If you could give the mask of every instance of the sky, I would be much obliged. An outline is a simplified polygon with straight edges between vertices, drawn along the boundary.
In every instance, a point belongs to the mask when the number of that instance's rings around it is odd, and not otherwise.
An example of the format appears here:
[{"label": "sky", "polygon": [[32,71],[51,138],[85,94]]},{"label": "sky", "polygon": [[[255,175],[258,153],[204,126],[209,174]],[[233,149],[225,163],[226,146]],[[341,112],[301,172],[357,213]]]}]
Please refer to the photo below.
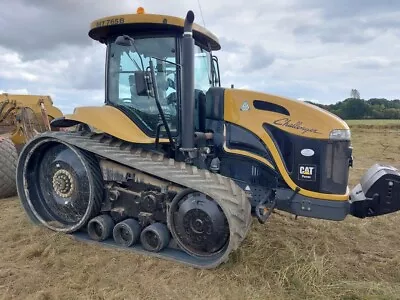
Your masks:
[{"label": "sky", "polygon": [[250,1],[232,0],[172,0],[164,1],[156,0],[130,1],[84,0],[0,0],[0,91],[9,93],[51,95],[55,105],[68,114],[76,106],[99,105],[104,104],[104,76],[105,46],[88,38],[89,23],[98,18],[119,14],[135,13],[138,6],[143,6],[147,13],[165,14],[184,17],[189,9],[194,10],[196,23],[203,25],[219,37],[222,50],[213,53],[219,57],[222,83],[229,88],[232,83],[237,87],[298,99],[312,101],[325,104],[337,102],[350,96],[351,89],[358,89],[362,98],[384,97],[390,99],[400,99],[400,86],[398,79],[400,72],[400,1],[396,0],[273,0],[254,0]]}]

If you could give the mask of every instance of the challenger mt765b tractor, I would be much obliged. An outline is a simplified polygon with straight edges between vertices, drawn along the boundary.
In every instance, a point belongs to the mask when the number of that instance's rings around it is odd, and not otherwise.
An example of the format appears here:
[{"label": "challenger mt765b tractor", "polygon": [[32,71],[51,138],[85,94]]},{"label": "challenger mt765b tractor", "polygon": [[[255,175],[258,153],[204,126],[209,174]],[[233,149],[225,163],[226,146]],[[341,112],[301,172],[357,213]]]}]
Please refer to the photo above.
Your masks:
[{"label": "challenger mt765b tractor", "polygon": [[51,121],[53,127],[68,127],[78,125],[80,129],[72,132],[46,132],[35,137],[22,149],[17,168],[18,193],[26,212],[33,221],[55,231],[67,233],[78,239],[153,255],[201,268],[213,268],[226,261],[232,251],[238,248],[248,232],[253,217],[264,223],[275,209],[301,216],[331,220],[342,220],[348,215],[364,218],[390,213],[399,210],[400,173],[390,166],[374,165],[351,192],[348,188],[348,173],[353,161],[349,126],[344,121],[326,111],[303,102],[257,92],[221,87],[218,60],[211,52],[221,49],[218,39],[203,27],[193,24],[194,14],[190,10],[184,19],[170,16],[149,14],[139,9],[137,14],[122,15],[103,18],[92,23],[89,36],[107,46],[105,98],[105,105],[100,107],[78,107],[73,113]]}]

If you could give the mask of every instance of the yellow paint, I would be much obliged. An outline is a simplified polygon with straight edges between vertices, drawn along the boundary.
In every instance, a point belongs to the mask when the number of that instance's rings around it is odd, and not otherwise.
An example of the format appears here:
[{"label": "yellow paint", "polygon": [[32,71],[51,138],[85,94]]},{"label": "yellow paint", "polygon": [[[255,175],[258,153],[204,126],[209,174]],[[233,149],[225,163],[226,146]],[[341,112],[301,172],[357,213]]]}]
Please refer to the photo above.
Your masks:
[{"label": "yellow paint", "polygon": [[[97,131],[106,133],[125,141],[136,143],[150,144],[155,143],[155,139],[148,136],[131,120],[123,113],[114,107],[105,105],[100,107],[80,107],[75,109],[73,114],[66,115],[65,118],[71,120],[79,121],[95,128]],[[169,140],[160,138],[159,143],[169,142]]]},{"label": "yellow paint", "polygon": [[[125,15],[119,15],[109,16],[93,21],[90,26],[89,36],[97,40],[101,37],[106,37],[110,32],[110,28],[113,26],[124,24],[122,25],[135,24],[139,25],[142,24],[157,24],[164,25],[162,24],[172,25],[183,29],[184,23],[184,19],[182,18],[164,15],[154,14],[127,14]],[[193,30],[194,34],[198,34],[204,37],[209,41],[211,45],[213,50],[219,50],[221,47],[218,38],[212,33],[203,27],[195,23],[193,25]]]},{"label": "yellow paint", "polygon": [[[266,145],[270,151],[279,171],[284,179],[291,189],[295,190],[297,186],[290,177],[275,145],[270,137],[262,127],[263,123],[273,124],[274,121],[279,120],[288,116],[273,112],[254,109],[253,100],[263,100],[283,106],[292,114],[289,118],[295,123],[301,120],[302,126],[312,129],[317,129],[318,133],[312,132],[304,132],[300,130],[288,127],[276,126],[281,129],[293,134],[310,138],[321,139],[328,139],[332,129],[348,129],[348,125],[344,121],[330,113],[315,106],[300,101],[288,99],[272,95],[244,90],[230,89],[226,89],[224,101],[224,119],[229,122],[239,125],[249,130],[258,136]],[[343,195],[324,194],[307,190],[300,188],[300,194],[313,198],[329,200],[348,201],[349,190]],[[248,104],[251,110],[245,111],[239,110],[245,100]]]},{"label": "yellow paint", "polygon": [[4,94],[0,94],[0,107],[2,103],[7,103],[3,110],[1,114],[2,116],[11,108],[13,108],[5,121],[3,121],[1,125],[5,125],[5,123],[11,125],[14,129],[10,132],[8,134],[14,144],[19,145],[26,143],[26,139],[21,125],[17,123],[17,118],[21,113],[21,108],[27,107],[31,109],[40,119],[41,117],[41,112],[40,101],[43,101],[49,120],[50,121],[55,118],[61,117],[63,114],[58,108],[53,105],[53,102],[50,96],[36,95],[24,95]]}]

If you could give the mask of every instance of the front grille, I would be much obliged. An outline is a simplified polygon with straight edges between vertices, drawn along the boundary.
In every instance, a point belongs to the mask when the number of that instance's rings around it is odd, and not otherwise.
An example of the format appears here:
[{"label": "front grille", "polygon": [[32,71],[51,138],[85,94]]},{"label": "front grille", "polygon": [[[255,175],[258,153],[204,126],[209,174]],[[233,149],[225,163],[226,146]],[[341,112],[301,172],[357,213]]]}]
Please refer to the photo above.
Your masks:
[{"label": "front grille", "polygon": [[[313,139],[291,134],[269,124],[264,124],[264,128],[274,141],[275,145],[279,150],[282,160],[291,179],[301,188],[312,191],[329,194],[345,194],[347,190],[348,177],[349,173],[349,163],[352,149],[350,145],[350,141],[337,141]],[[305,156],[300,153],[305,149],[312,149],[315,155],[309,156]]]},{"label": "front grille", "polygon": [[342,194],[346,193],[349,174],[349,160],[351,157],[351,149],[349,141],[335,141],[333,142],[327,142],[325,149],[322,153],[321,159],[321,163],[320,186],[321,192],[327,193],[331,193]]}]

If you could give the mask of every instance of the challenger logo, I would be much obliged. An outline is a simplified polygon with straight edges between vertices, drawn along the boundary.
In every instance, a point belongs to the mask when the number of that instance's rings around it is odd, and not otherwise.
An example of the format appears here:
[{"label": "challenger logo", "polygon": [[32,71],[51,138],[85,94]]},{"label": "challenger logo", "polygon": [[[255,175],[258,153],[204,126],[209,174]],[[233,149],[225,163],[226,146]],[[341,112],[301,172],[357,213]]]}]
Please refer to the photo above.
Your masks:
[{"label": "challenger logo", "polygon": [[316,166],[314,165],[299,165],[299,180],[310,181],[316,181]]},{"label": "challenger logo", "polygon": [[309,128],[303,125],[303,122],[300,121],[294,122],[290,119],[288,118],[284,118],[276,120],[273,123],[276,125],[284,127],[292,128],[297,130],[302,131],[302,134],[308,133],[308,132],[312,133],[321,134],[317,129],[313,128]]}]

